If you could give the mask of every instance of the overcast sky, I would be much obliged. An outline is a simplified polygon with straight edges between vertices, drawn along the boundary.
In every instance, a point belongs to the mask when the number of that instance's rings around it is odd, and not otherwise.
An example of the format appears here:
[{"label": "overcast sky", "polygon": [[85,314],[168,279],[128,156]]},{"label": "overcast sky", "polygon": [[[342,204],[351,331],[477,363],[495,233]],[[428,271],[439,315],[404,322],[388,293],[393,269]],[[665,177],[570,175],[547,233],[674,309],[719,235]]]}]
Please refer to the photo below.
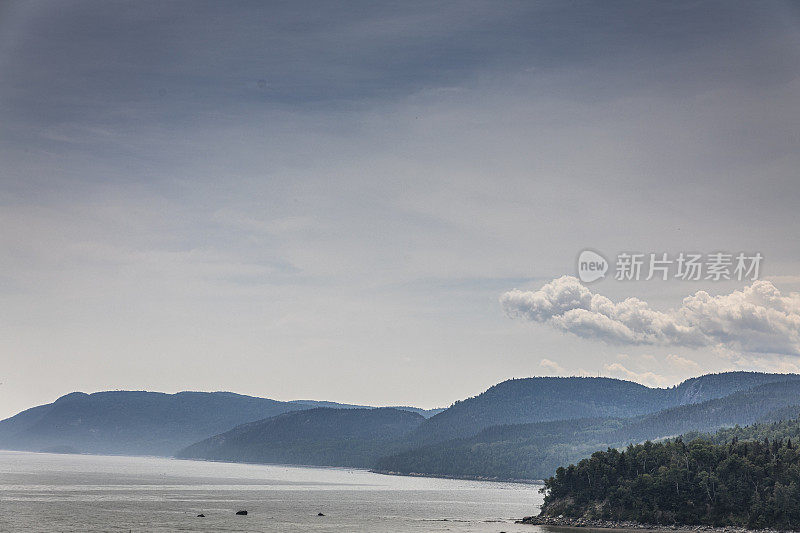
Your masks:
[{"label": "overcast sky", "polygon": [[[663,387],[703,372],[745,368],[778,371],[800,370],[800,238],[800,5],[796,2],[458,2],[0,2],[0,418],[78,389],[225,390],[280,399],[314,399],[381,405],[445,406],[507,378],[537,375],[609,375]],[[620,252],[761,252],[761,282],[600,281],[586,289],[573,279],[577,254],[588,247],[611,257]]]}]

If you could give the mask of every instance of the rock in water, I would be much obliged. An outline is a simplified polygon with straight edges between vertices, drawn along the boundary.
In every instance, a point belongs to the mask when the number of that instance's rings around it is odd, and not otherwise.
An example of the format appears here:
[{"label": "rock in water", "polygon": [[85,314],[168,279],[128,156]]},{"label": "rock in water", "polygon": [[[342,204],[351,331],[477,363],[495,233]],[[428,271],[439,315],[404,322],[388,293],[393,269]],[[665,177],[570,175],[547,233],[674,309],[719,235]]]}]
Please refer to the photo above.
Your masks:
[{"label": "rock in water", "polygon": [[321,512],[319,512],[317,516],[321,517],[326,516]]},{"label": "rock in water", "polygon": [[245,510],[241,510],[234,513],[237,515],[246,515],[249,513]]},{"label": "rock in water", "polygon": [[201,513],[202,514],[198,514],[197,517],[205,517],[205,515]]}]

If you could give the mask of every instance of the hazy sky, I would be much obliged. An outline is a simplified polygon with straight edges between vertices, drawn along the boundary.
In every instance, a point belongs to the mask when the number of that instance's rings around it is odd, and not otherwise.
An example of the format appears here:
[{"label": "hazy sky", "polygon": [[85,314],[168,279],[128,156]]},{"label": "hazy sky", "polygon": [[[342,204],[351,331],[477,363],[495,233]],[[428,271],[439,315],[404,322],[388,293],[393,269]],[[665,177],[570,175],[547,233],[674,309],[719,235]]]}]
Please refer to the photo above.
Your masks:
[{"label": "hazy sky", "polygon": [[[458,2],[0,2],[0,418],[77,389],[226,390],[281,399],[309,398],[358,403],[444,406],[512,376],[601,374],[664,386],[702,372],[735,368],[798,371],[800,263],[800,4],[796,2]],[[763,283],[602,280],[584,291],[573,279],[577,254],[586,247],[604,252],[761,252]]]}]

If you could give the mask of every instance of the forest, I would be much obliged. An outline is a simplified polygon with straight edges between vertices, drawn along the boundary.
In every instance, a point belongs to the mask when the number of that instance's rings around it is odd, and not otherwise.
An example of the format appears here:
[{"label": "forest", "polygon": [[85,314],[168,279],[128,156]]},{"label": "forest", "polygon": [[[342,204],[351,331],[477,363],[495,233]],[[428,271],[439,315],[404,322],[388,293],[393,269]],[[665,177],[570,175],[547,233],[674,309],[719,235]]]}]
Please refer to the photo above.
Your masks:
[{"label": "forest", "polygon": [[649,441],[622,449],[609,448],[568,467],[559,467],[554,476],[545,481],[542,515],[577,517],[658,524],[736,526],[751,528],[776,528],[790,530],[800,528],[800,453],[796,436],[800,430],[800,421],[793,420],[726,429],[712,435],[695,438],[687,442],[684,437],[654,443]]},{"label": "forest", "polygon": [[[543,479],[552,475],[556,468],[589,456],[592,452],[610,447],[619,448],[628,444],[677,436],[692,431],[709,432],[725,426],[746,425],[764,421],[771,421],[782,415],[786,419],[796,416],[800,409],[795,405],[800,397],[800,381],[783,381],[758,386],[701,402],[673,407],[649,414],[626,418],[599,418],[560,420],[522,424],[508,424],[488,427],[473,436],[412,448],[382,457],[377,461],[376,470],[385,472],[422,473],[431,475],[501,479]],[[415,433],[446,415],[447,411],[420,424]]]}]

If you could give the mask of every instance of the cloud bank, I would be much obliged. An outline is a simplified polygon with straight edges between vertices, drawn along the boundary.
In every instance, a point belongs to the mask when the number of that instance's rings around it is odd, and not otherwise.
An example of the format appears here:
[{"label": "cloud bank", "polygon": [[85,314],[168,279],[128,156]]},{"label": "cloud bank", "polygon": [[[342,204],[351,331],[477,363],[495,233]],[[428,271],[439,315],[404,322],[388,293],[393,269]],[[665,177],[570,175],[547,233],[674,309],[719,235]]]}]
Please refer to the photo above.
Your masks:
[{"label": "cloud bank", "polygon": [[630,345],[653,345],[694,347],[719,346],[743,352],[800,355],[800,293],[791,293],[785,296],[769,281],[756,281],[751,286],[724,295],[712,296],[703,290],[685,298],[679,307],[665,311],[654,310],[646,301],[630,297],[617,303],[604,296],[592,292],[575,277],[563,276],[552,281],[535,291],[512,290],[503,294],[500,299],[507,316],[546,324],[581,337],[597,339],[613,344]]}]

